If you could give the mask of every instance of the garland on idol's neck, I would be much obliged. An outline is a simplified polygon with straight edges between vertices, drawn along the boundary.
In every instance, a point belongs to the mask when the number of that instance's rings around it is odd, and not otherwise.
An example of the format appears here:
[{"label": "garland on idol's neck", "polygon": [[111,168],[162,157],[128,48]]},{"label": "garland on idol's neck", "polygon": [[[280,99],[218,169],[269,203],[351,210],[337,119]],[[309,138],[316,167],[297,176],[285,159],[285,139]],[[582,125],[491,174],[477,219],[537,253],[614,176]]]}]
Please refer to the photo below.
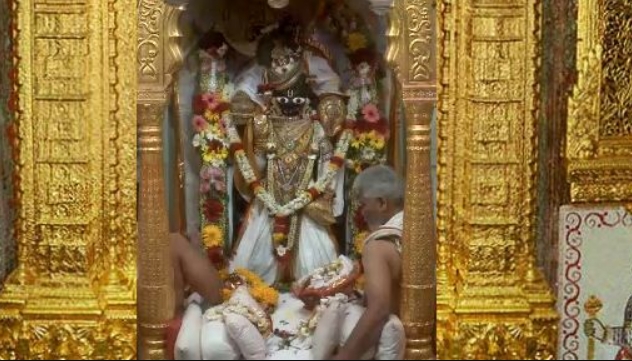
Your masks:
[{"label": "garland on idol's neck", "polygon": [[[296,197],[284,205],[280,205],[271,193],[263,187],[261,180],[257,178],[245,152],[241,137],[228,116],[226,122],[229,142],[237,164],[245,180],[255,195],[265,206],[275,221],[273,233],[273,239],[277,256],[282,259],[287,260],[289,253],[293,248],[293,242],[288,242],[288,235],[296,232],[298,225],[296,214],[305,207],[321,196],[330,185],[338,170],[344,166],[347,151],[353,134],[351,130],[345,129],[342,133],[336,145],[334,155],[330,160],[326,171],[316,182],[312,187],[307,188],[311,174],[311,170],[316,159],[316,154],[310,154],[308,170],[300,185],[300,189]],[[273,177],[272,167],[268,166],[268,177]],[[321,126],[319,122],[314,122],[315,130]],[[274,155],[268,152],[268,161],[272,160]],[[269,178],[268,183],[273,182],[273,178]]]}]

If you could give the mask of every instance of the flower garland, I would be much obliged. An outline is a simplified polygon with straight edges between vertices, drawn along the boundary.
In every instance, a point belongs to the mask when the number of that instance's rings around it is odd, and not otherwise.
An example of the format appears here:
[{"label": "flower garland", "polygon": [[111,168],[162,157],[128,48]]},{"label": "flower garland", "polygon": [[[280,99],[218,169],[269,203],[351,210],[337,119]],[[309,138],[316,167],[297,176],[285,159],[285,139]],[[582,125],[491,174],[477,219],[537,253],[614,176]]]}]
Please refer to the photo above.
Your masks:
[{"label": "flower garland", "polygon": [[[282,260],[287,260],[294,244],[288,244],[288,235],[296,230],[298,223],[294,215],[323,194],[337,173],[345,163],[346,156],[352,136],[351,129],[345,129],[342,133],[334,151],[334,155],[330,160],[326,172],[310,187],[303,191],[299,191],[296,198],[283,205],[278,204],[273,195],[263,187],[262,182],[256,176],[247,156],[240,136],[232,122],[228,121],[227,127],[231,150],[234,155],[235,160],[245,180],[255,195],[264,205],[268,209],[270,216],[274,217],[273,238],[276,256]],[[314,122],[314,127],[321,127],[320,123]]]},{"label": "flower garland", "polygon": [[[387,141],[389,137],[388,120],[382,116],[378,105],[380,97],[377,85],[380,71],[379,55],[366,27],[354,25],[359,19],[349,24],[347,34],[347,42],[350,62],[354,72],[348,92],[349,98],[347,110],[349,121],[354,124],[354,138],[350,144],[349,155],[347,166],[351,171],[347,173],[347,183],[352,184],[356,176],[365,169],[371,166],[386,162]],[[362,217],[360,207],[356,199],[349,200],[348,222],[349,232],[352,236],[349,245],[352,249],[352,257],[361,258],[364,239],[368,233],[368,228]]]},{"label": "flower garland", "polygon": [[362,110],[363,117],[355,121],[356,127],[353,140],[350,145],[350,151],[348,165],[357,175],[363,170],[373,165],[385,162],[386,154],[385,154],[387,138],[386,122],[380,116],[376,106],[373,103],[365,104]]},{"label": "flower garland", "polygon": [[217,268],[222,268],[225,262],[223,257],[224,245],[227,232],[227,221],[226,221],[228,198],[226,181],[227,175],[227,160],[229,155],[226,128],[224,119],[229,115],[229,103],[223,99],[226,94],[205,93],[195,96],[193,104],[194,116],[192,121],[195,132],[192,142],[194,147],[198,149],[202,160],[202,166],[200,172],[200,188],[201,238],[211,260]]},{"label": "flower garland", "polygon": [[263,337],[267,337],[272,331],[272,323],[269,316],[264,312],[235,301],[228,301],[230,302],[215,306],[207,310],[204,315],[206,320],[211,322],[216,321],[224,321],[226,316],[229,314],[234,314],[243,316],[254,325],[255,325]]},{"label": "flower garland", "polygon": [[[362,257],[366,239],[370,234],[368,226],[362,214],[361,209],[356,203],[352,203],[355,208],[353,220],[353,229],[356,233],[353,233],[353,245],[351,257],[357,260],[360,264],[360,269],[362,270]],[[364,290],[365,279],[362,271],[356,282],[355,286],[357,290]]]},{"label": "flower garland", "polygon": [[225,302],[229,300],[236,288],[231,282],[237,277],[240,281],[245,283],[248,287],[250,293],[255,300],[266,308],[269,309],[273,309],[278,305],[279,294],[275,289],[269,286],[258,276],[254,273],[246,269],[240,268],[231,273],[224,269],[220,271],[220,277],[226,286],[222,292],[222,297]]},{"label": "flower garland", "polygon": [[[353,123],[355,125],[354,132],[354,138],[350,144],[349,157],[347,164],[348,168],[352,171],[347,176],[347,183],[352,184],[356,176],[363,170],[373,165],[386,162],[386,145],[388,138],[387,122],[380,114],[378,109],[373,102],[369,102],[362,107]],[[349,200],[349,215],[347,224],[350,230],[352,237],[350,241],[353,251],[352,256],[357,259],[361,259],[364,239],[368,233],[368,226],[364,220],[361,212],[361,208],[356,199]]]}]

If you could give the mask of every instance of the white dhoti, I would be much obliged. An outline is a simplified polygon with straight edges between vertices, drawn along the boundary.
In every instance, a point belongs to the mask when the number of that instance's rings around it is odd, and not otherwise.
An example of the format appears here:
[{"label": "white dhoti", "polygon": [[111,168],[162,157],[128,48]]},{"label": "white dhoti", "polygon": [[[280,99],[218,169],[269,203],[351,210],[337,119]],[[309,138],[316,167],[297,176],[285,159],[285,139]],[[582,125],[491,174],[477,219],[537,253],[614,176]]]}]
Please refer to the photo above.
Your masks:
[{"label": "white dhoti", "polygon": [[[257,200],[251,208],[244,226],[244,231],[231,264],[231,270],[239,268],[245,268],[257,274],[268,284],[272,284],[277,280],[278,265],[275,255],[272,239],[272,220],[267,209]],[[316,223],[307,216],[303,216],[298,237],[293,252],[295,252],[294,275],[296,279],[306,276],[315,269],[333,262],[337,257],[337,249],[328,229]]]}]

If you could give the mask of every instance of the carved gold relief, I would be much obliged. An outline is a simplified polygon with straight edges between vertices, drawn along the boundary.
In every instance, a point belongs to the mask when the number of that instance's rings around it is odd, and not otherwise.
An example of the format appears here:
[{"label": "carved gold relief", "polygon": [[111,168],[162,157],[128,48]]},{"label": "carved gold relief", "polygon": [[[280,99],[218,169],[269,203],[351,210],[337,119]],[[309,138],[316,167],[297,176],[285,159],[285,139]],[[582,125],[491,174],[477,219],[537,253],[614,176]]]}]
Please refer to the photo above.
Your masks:
[{"label": "carved gold relief", "polygon": [[437,337],[439,358],[499,358],[520,359],[555,353],[555,338],[537,340],[541,335],[555,326],[556,319],[551,292],[535,269],[535,189],[537,154],[536,119],[538,91],[540,1],[462,1],[440,1],[438,63],[440,83],[439,112],[439,157],[438,224],[439,236],[437,274],[438,288],[438,322]]},{"label": "carved gold relief", "polygon": [[12,145],[16,151],[16,191],[18,206],[16,229],[19,245],[19,269],[12,274],[0,296],[0,359],[32,357],[36,359],[67,358],[134,358],[136,347],[136,315],[135,292],[136,266],[136,137],[135,110],[136,74],[133,70],[136,26],[135,13],[128,11],[136,6],[134,0],[26,1],[15,2],[13,12],[17,20],[18,82],[17,137]]},{"label": "carved gold relief", "polygon": [[409,81],[416,82],[435,80],[434,75],[434,56],[435,48],[434,35],[435,13],[433,9],[433,1],[427,0],[408,0],[406,3],[407,27],[409,59]]},{"label": "carved gold relief", "polygon": [[605,137],[632,136],[632,64],[629,60],[632,55],[632,44],[629,40],[629,35],[632,31],[632,8],[626,0],[605,0],[603,4],[603,52],[602,56],[603,78],[601,85],[601,92],[603,96],[601,107],[600,135]]},{"label": "carved gold relief", "polygon": [[629,112],[632,107],[632,99],[629,57],[632,52],[632,45],[629,41],[629,29],[632,12],[627,1],[611,0],[598,1],[588,0],[580,0],[578,4],[578,44],[577,57],[578,79],[572,96],[569,101],[569,110],[566,152],[568,180],[570,184],[572,202],[629,201],[632,197],[632,125]]}]

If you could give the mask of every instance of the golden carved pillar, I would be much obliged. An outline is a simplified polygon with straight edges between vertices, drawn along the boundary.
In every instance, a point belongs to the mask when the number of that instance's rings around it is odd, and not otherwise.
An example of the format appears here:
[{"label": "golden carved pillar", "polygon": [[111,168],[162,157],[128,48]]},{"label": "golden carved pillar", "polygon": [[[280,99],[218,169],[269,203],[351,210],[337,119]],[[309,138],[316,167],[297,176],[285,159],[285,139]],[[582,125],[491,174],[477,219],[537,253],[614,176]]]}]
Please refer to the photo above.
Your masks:
[{"label": "golden carved pillar", "polygon": [[436,301],[435,264],[435,227],[433,213],[431,170],[431,144],[430,140],[432,116],[436,101],[435,42],[435,21],[434,0],[396,0],[391,15],[388,37],[390,41],[386,59],[392,64],[400,82],[405,104],[406,130],[406,178],[405,223],[403,247],[404,260],[403,269],[401,316],[405,326],[407,338],[406,359],[435,359],[434,337]]},{"label": "golden carved pillar", "polygon": [[16,234],[19,245],[18,268],[7,280],[6,288],[0,293],[0,359],[133,359],[136,354],[136,303],[135,290],[136,268],[136,126],[135,103],[136,83],[134,43],[129,41],[136,34],[135,0],[21,0],[12,2],[11,13],[17,23],[15,30],[17,83],[16,135],[12,144],[15,156]]},{"label": "golden carved pillar", "polygon": [[537,157],[537,129],[540,22],[540,0],[441,0],[439,4],[439,28],[438,64],[440,81],[438,114],[439,128],[439,176],[438,215],[439,242],[438,281],[439,286],[437,343],[440,358],[494,359],[503,358],[549,358],[555,356],[556,332],[556,314],[553,307],[554,301],[548,286],[535,268],[535,224]]},{"label": "golden carved pillar", "polygon": [[173,68],[181,61],[178,47],[174,40],[178,38],[177,21],[181,10],[167,5],[161,0],[140,0],[139,4],[138,23],[138,129],[140,175],[139,182],[140,189],[139,200],[138,289],[139,359],[166,359],[165,331],[174,311],[173,272],[170,255],[168,210],[166,204],[165,173],[163,161],[163,120],[167,103],[171,93]]},{"label": "golden carved pillar", "polygon": [[138,252],[139,256],[138,289],[139,302],[138,306],[140,347],[139,352],[139,359],[165,359],[164,331],[173,315],[174,306],[173,287],[173,273],[170,262],[169,233],[163,160],[162,123],[165,105],[160,99],[145,99],[150,94],[144,94],[138,105],[138,121],[140,176],[139,213],[139,237]]}]

